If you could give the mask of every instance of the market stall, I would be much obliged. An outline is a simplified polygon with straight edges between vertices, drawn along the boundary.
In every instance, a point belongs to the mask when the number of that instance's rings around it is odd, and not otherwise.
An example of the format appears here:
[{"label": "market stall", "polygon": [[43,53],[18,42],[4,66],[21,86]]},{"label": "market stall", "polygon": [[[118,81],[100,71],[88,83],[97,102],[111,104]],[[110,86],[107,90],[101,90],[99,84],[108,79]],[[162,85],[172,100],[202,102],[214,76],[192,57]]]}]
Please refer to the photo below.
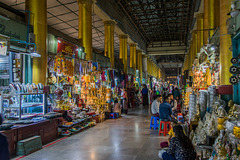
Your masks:
[{"label": "market stall", "polygon": [[201,158],[214,159],[237,159],[239,155],[239,144],[240,140],[239,133],[240,123],[239,125],[240,115],[240,107],[231,100],[227,103],[219,98],[220,97],[217,91],[216,86],[209,86],[207,90],[200,90],[197,94],[193,92],[189,95],[188,112],[189,110],[188,117],[191,132],[190,137],[199,154]]}]

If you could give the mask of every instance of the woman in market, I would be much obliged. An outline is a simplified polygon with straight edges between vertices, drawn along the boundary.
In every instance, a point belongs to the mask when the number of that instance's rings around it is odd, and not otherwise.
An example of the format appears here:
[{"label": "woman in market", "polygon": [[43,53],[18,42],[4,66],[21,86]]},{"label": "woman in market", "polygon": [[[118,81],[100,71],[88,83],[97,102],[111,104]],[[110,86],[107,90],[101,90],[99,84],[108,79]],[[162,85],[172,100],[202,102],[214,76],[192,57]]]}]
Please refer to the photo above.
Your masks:
[{"label": "woman in market", "polygon": [[121,113],[123,113],[124,100],[125,102],[127,97],[127,93],[124,87],[123,89],[122,87],[121,92],[121,107],[122,105],[121,109],[122,107]]},{"label": "woman in market", "polygon": [[178,125],[177,125],[173,127],[173,131],[175,135],[176,136],[172,138],[170,142],[170,145],[167,151],[163,150],[160,150],[158,155],[159,155],[160,158],[164,160],[195,160],[196,158],[196,153],[192,143],[190,139],[184,134],[182,126]]},{"label": "woman in market", "polygon": [[[8,160],[10,159],[8,145],[7,137],[0,133],[0,160]],[[1,115],[0,113],[0,125],[2,124],[3,120],[2,116]]]},{"label": "woman in market", "polygon": [[149,103],[148,100],[148,93],[149,91],[145,83],[143,86],[144,87],[141,92],[142,92],[143,102],[143,106],[147,108],[148,108]]},{"label": "woman in market", "polygon": [[128,110],[128,97],[127,92],[125,88],[123,88],[122,91],[121,95],[122,105],[122,113],[123,113],[127,114]]}]

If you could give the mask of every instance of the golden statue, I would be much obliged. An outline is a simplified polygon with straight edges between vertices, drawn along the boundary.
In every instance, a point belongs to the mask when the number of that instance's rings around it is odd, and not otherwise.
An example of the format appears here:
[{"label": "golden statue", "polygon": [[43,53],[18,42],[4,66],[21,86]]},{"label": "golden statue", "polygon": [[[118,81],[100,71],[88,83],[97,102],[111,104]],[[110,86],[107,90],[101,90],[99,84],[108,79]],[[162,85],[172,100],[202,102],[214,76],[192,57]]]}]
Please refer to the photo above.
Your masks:
[{"label": "golden statue", "polygon": [[199,121],[200,117],[200,104],[198,102],[197,107],[197,112],[194,117],[194,121]]},{"label": "golden statue", "polygon": [[229,108],[233,107],[234,103],[233,100],[231,100],[228,102],[228,106]]},{"label": "golden statue", "polygon": [[220,104],[219,103],[215,103],[213,107],[214,108],[214,112],[217,116],[218,114],[218,109],[220,106]]},{"label": "golden statue", "polygon": [[230,107],[230,109],[228,113],[229,117],[234,117],[235,116],[234,112],[237,111],[236,105],[234,103],[234,105]]}]

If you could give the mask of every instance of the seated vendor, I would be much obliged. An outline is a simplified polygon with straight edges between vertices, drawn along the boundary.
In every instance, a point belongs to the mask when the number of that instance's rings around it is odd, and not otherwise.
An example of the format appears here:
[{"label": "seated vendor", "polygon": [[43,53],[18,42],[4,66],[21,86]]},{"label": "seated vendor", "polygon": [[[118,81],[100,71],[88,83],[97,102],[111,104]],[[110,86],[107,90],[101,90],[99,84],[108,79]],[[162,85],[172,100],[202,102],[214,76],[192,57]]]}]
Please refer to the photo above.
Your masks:
[{"label": "seated vendor", "polygon": [[113,112],[118,114],[119,117],[121,113],[121,107],[119,103],[118,104],[118,100],[116,100],[115,99],[114,104]]},{"label": "seated vendor", "polygon": [[170,103],[169,105],[170,100],[170,97],[169,96],[165,96],[163,99],[163,103],[161,103],[159,109],[159,113],[161,121],[171,121],[172,117],[172,109]]},{"label": "seated vendor", "polygon": [[159,95],[157,95],[155,100],[152,102],[151,107],[151,111],[153,115],[153,116],[158,117],[159,117],[159,108],[161,100],[161,96]]}]

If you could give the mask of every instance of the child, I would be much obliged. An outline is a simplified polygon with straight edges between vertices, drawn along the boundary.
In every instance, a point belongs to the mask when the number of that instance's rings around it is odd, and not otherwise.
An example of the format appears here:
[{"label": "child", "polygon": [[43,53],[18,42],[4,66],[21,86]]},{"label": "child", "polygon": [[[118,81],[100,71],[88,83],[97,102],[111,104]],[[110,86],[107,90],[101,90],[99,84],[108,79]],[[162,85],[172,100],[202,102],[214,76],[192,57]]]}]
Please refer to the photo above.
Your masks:
[{"label": "child", "polygon": [[120,117],[121,113],[120,104],[119,105],[118,100],[115,100],[114,103],[114,108],[113,112],[117,114],[117,117]]}]

